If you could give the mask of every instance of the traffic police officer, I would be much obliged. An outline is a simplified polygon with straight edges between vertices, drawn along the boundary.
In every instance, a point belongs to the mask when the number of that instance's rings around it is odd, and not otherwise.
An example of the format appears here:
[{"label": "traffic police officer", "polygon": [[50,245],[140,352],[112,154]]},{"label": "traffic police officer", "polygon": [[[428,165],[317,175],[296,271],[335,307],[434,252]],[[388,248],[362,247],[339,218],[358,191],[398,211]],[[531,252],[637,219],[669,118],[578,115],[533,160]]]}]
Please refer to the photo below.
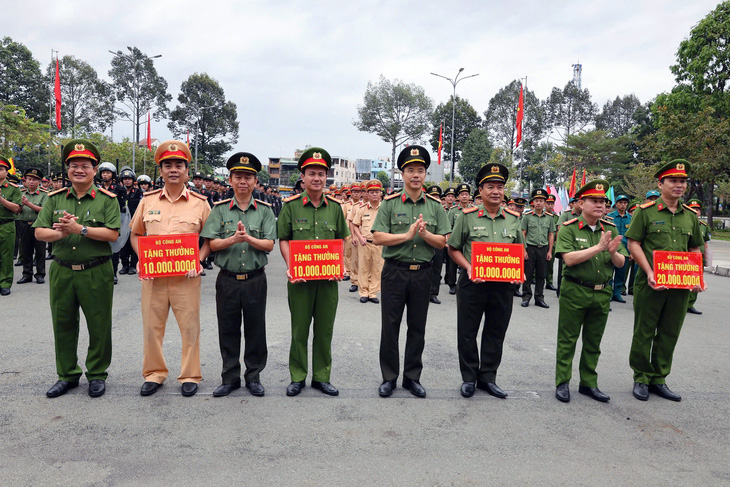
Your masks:
[{"label": "traffic police officer", "polygon": [[211,251],[215,252],[215,263],[220,269],[216,283],[216,306],[218,321],[219,343],[223,363],[222,374],[222,383],[212,394],[217,397],[225,396],[241,386],[241,319],[243,315],[245,386],[255,396],[263,396],[265,391],[259,377],[267,362],[266,324],[267,282],[264,267],[268,262],[267,253],[272,251],[276,237],[276,219],[270,204],[251,198],[261,164],[255,155],[247,152],[238,152],[228,159],[229,178],[235,193],[233,198],[217,202],[212,210],[203,230],[201,236],[209,240]]},{"label": "traffic police officer", "polygon": [[384,198],[372,229],[374,244],[383,246],[384,267],[382,274],[382,288],[380,362],[383,381],[379,389],[380,397],[391,396],[399,374],[399,332],[404,309],[407,305],[407,334],[403,373],[403,387],[418,397],[425,397],[426,391],[420,383],[421,372],[423,367],[421,358],[425,343],[425,331],[432,276],[431,268],[435,249],[444,247],[450,229],[446,215],[439,200],[422,191],[427,169],[430,164],[430,155],[423,146],[413,145],[402,150],[397,159],[398,168],[403,174],[404,190]]},{"label": "traffic police officer", "polygon": [[[631,220],[631,216],[628,212],[629,198],[625,195],[619,195],[616,199],[615,210],[607,215],[616,227],[619,234],[623,236],[626,232],[630,225]],[[614,268],[614,275],[612,287],[613,291],[612,300],[622,303],[626,303],[622,296],[627,294],[625,285],[626,277],[626,272],[630,264],[630,259],[625,259],[623,266]],[[627,247],[627,241],[624,237],[622,244]]]},{"label": "traffic police officer", "polygon": [[16,184],[8,181],[7,177],[11,166],[10,160],[0,157],[0,295],[6,296],[11,293],[10,289],[12,285],[13,275],[13,255],[16,237],[16,226],[15,228],[16,215],[20,212],[22,199],[22,193]]},{"label": "traffic police officer", "polygon": [[[653,270],[653,250],[700,252],[703,241],[698,218],[694,212],[680,203],[680,199],[686,190],[688,173],[691,169],[690,163],[679,158],[661,166],[655,175],[661,194],[659,198],[642,205],[635,212],[631,225],[625,235],[629,243],[629,251],[639,267],[634,288],[634,332],[629,361],[634,373],[633,396],[645,402],[651,392],[669,400],[680,401],[682,397],[667,388],[666,379],[670,372],[674,351],[687,310],[690,289],[669,289],[657,284]],[[705,290],[698,285],[691,290],[697,292]]]},{"label": "traffic police officer", "polygon": [[[457,297],[457,340],[461,373],[463,381],[460,392],[463,397],[472,397],[476,387],[498,398],[506,398],[507,394],[496,384],[496,375],[502,356],[504,338],[510,321],[513,303],[513,285],[518,284],[522,279],[511,282],[488,282],[471,276],[471,252],[472,242],[525,243],[520,227],[519,215],[501,206],[504,195],[504,186],[509,176],[507,168],[499,163],[489,163],[481,168],[476,177],[476,183],[482,197],[482,204],[465,210],[457,220],[448,240],[448,250],[454,260],[462,269],[459,279]],[[484,323],[481,341],[481,356],[477,346],[477,337],[483,317]]]},{"label": "traffic police officer", "polygon": [[292,279],[289,269],[289,240],[344,239],[349,233],[340,203],[335,198],[324,195],[327,173],[331,165],[331,158],[325,149],[314,147],[303,152],[298,161],[298,167],[302,174],[305,190],[301,193],[286,199],[277,222],[277,227],[281,254],[287,266],[287,283],[292,335],[289,359],[291,382],[287,388],[287,396],[297,396],[303,389],[308,372],[308,336],[313,323],[312,367],[313,371],[312,387],[328,395],[338,395],[339,391],[330,383],[331,367],[331,342],[339,295],[336,281]]},{"label": "traffic police officer", "polygon": [[[703,243],[700,248],[703,255],[703,266],[707,266],[707,260],[706,258],[709,247],[709,242],[711,239],[711,235],[709,230],[709,226],[704,220],[699,220]],[[690,292],[690,295],[688,303],[688,313],[692,314],[701,315],[701,311],[697,310],[694,306],[697,300],[698,294],[697,292]],[[690,199],[686,205],[693,210],[699,216],[701,215],[702,207],[701,201],[698,199]]]},{"label": "traffic police officer", "polygon": [[105,393],[105,382],[112,355],[112,330],[113,270],[110,260],[112,253],[111,244],[119,237],[120,213],[115,194],[93,184],[100,157],[98,149],[88,140],[76,139],[67,143],[62,149],[62,159],[68,168],[68,176],[72,186],[50,193],[34,224],[36,239],[53,243],[54,260],[49,269],[50,304],[53,323],[58,381],[45,393],[49,397],[58,397],[78,386],[82,371],[78,364],[77,352],[79,328],[79,306],[85,314],[89,335],[89,347],[86,360],[86,375],[89,382],[88,395],[98,397]]},{"label": "traffic police officer", "polygon": [[365,193],[367,200],[354,214],[352,221],[353,237],[359,240],[358,261],[358,271],[360,302],[364,303],[368,302],[379,303],[377,295],[380,291],[383,262],[382,253],[382,247],[373,243],[372,227],[377,215],[381,201],[382,183],[377,178],[363,183]]},{"label": "traffic police officer", "polygon": [[522,287],[522,306],[527,307],[532,296],[531,280],[534,272],[535,278],[535,303],[537,307],[550,308],[545,302],[543,294],[547,264],[552,257],[555,231],[556,227],[552,214],[545,211],[544,206],[548,194],[545,189],[539,188],[532,191],[531,200],[535,207],[534,211],[529,211],[522,216],[521,226],[526,244],[525,274],[527,278]]},{"label": "traffic police officer", "polygon": [[[32,227],[48,196],[46,191],[42,190],[39,186],[42,176],[41,170],[30,168],[25,171],[24,175],[27,189],[22,196],[21,205],[22,209],[17,220],[23,227],[20,237],[21,254],[23,258],[23,275],[16,283],[21,284],[31,282],[35,276],[37,284],[45,283],[45,253],[46,243],[35,238],[35,232]],[[34,277],[33,270],[34,264],[36,272]]]},{"label": "traffic police officer", "polygon": [[560,254],[565,264],[559,307],[556,361],[556,398],[562,402],[570,402],[569,382],[572,376],[572,363],[578,338],[582,331],[583,342],[579,367],[580,377],[579,392],[601,402],[608,402],[610,398],[598,389],[596,368],[600,354],[600,344],[607,321],[612,292],[610,286],[613,268],[623,266],[628,253],[621,243],[622,237],[612,223],[602,218],[607,200],[605,191],[610,186],[606,180],[590,181],[576,192],[575,197],[583,200],[581,216],[564,222],[559,234],[555,252]]}]

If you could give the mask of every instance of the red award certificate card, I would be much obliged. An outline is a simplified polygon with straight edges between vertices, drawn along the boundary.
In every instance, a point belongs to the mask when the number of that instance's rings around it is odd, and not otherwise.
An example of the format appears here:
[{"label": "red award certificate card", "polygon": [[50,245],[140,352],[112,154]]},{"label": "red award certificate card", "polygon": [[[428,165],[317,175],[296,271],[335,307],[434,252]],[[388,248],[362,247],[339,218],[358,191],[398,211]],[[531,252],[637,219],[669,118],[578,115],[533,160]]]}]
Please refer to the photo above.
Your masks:
[{"label": "red award certificate card", "polygon": [[472,251],[471,260],[472,269],[471,274],[472,280],[477,279],[481,279],[485,281],[508,282],[522,280],[524,271],[524,246],[520,244],[494,243],[484,242],[472,242],[471,253]]},{"label": "red award certificate card", "polygon": [[664,286],[671,289],[691,289],[696,285],[704,287],[703,266],[702,253],[696,252],[653,251],[653,269],[657,286]]},{"label": "red award certificate card", "polygon": [[344,275],[344,243],[342,239],[334,239],[330,240],[289,240],[289,273],[293,279],[316,280],[341,279]]},{"label": "red award certificate card", "polygon": [[181,234],[142,236],[138,237],[139,262],[140,278],[149,278],[186,275],[189,270],[199,270],[199,259],[198,234],[192,233],[190,234]]}]

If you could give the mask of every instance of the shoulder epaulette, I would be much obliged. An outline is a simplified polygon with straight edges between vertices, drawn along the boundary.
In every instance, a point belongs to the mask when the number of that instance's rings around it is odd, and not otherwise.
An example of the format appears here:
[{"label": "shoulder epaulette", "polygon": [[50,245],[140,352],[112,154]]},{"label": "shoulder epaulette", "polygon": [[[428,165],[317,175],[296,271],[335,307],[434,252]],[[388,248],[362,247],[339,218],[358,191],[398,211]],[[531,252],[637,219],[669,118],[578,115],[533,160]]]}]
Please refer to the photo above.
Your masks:
[{"label": "shoulder epaulette", "polygon": [[288,202],[296,200],[296,199],[300,198],[302,193],[299,193],[297,194],[284,199],[283,202],[288,203]]},{"label": "shoulder epaulette", "polygon": [[49,193],[49,190],[48,189],[40,188],[40,191],[45,193]]},{"label": "shoulder epaulette", "polygon": [[527,215],[535,213],[534,212],[534,210],[529,210],[525,212],[524,211],[523,215]]},{"label": "shoulder epaulette", "polygon": [[478,207],[474,206],[475,207],[471,207],[464,210],[463,211],[464,214],[470,213],[475,211],[478,210]]},{"label": "shoulder epaulette", "polygon": [[394,193],[390,195],[385,197],[384,199],[385,201],[390,200],[392,199],[400,196],[400,193]]},{"label": "shoulder epaulette", "polygon": [[12,186],[16,188],[18,188],[20,187],[16,184],[10,181],[7,181],[7,184],[10,186]]},{"label": "shoulder epaulette", "polygon": [[603,218],[599,220],[602,222],[608,224],[615,227],[616,226],[614,222],[606,219],[604,219]]},{"label": "shoulder epaulette", "polygon": [[612,217],[608,215],[607,214],[604,218],[604,220],[607,220],[611,222],[614,220],[614,217]]},{"label": "shoulder epaulette", "polygon": [[435,201],[441,204],[441,200],[435,196],[428,193],[425,193],[426,196]]},{"label": "shoulder epaulette", "polygon": [[[326,195],[326,198],[331,201],[336,203],[339,205],[343,204],[342,203],[334,197],[330,195]],[[270,204],[269,206],[271,206]]]},{"label": "shoulder epaulette", "polygon": [[643,208],[647,208],[655,204],[656,204],[656,199],[655,201],[651,201],[643,204],[641,205],[638,206],[643,209]]},{"label": "shoulder epaulette", "polygon": [[55,190],[49,193],[48,196],[52,196],[56,194],[58,194],[62,192],[67,190],[67,188],[62,188]]},{"label": "shoulder epaulette", "polygon": [[709,227],[709,226],[705,221],[701,220],[699,220],[700,225],[701,224]]},{"label": "shoulder epaulette", "polygon": [[198,198],[202,200],[206,200],[207,202],[208,197],[204,195],[196,192],[194,191],[190,191],[191,194]]},{"label": "shoulder epaulette", "polygon": [[565,222],[562,224],[566,226],[576,222],[580,219],[578,218],[574,218]]},{"label": "shoulder epaulette", "polygon": [[162,191],[162,188],[157,188],[159,189],[152,190],[145,193],[144,194],[145,196],[149,195],[156,194]]},{"label": "shoulder epaulette", "polygon": [[520,214],[518,212],[511,210],[507,208],[504,208],[504,211],[518,218],[520,218]]},{"label": "shoulder epaulette", "polygon": [[103,188],[99,187],[99,191],[108,196],[112,198],[116,198],[117,196],[117,194]]},{"label": "shoulder epaulette", "polygon": [[229,199],[221,200],[214,202],[214,206],[216,206],[224,203],[228,203],[233,199],[231,198],[227,198]]},{"label": "shoulder epaulette", "polygon": [[[259,199],[255,199],[256,202],[263,204],[269,207],[273,206],[271,204],[271,203],[266,202]],[[230,201],[230,199],[226,200],[229,201]]]},{"label": "shoulder epaulette", "polygon": [[696,210],[692,208],[685,204],[682,204],[683,208],[684,208],[691,211],[696,214],[698,214],[700,213]]}]

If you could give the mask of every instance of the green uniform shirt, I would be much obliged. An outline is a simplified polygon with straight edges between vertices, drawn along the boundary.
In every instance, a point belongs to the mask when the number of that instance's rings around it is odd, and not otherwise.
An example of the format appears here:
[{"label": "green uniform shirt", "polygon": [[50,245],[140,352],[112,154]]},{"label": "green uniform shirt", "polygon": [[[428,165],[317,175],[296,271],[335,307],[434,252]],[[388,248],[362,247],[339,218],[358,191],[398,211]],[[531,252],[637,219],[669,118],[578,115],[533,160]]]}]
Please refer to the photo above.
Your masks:
[{"label": "green uniform shirt", "polygon": [[455,223],[459,216],[466,210],[472,207],[462,208],[459,204],[449,209],[447,214],[449,225],[453,229]]},{"label": "green uniform shirt", "polygon": [[[394,234],[407,233],[410,227],[418,218],[421,213],[427,230],[433,234],[445,235],[451,232],[446,212],[438,201],[422,192],[414,202],[404,190],[386,198],[381,204],[372,231]],[[434,256],[434,249],[429,245],[416,233],[414,238],[401,244],[390,246],[383,246],[383,258],[396,260],[407,263],[421,263],[430,262]]]},{"label": "green uniform shirt", "polygon": [[[616,226],[603,220],[598,221],[595,229],[593,231],[582,216],[575,221],[563,226],[558,234],[555,253],[560,254],[587,249],[598,244],[604,231],[611,233],[611,239],[616,238],[619,234]],[[609,251],[602,251],[590,259],[575,265],[563,267],[563,275],[590,283],[599,284],[605,283],[612,278],[614,266]],[[628,253],[624,246],[620,244],[617,252],[628,257]]]},{"label": "green uniform shirt", "polygon": [[[0,187],[0,196],[13,203],[20,204],[22,200],[22,194],[19,188],[6,180]],[[17,214],[13,213],[3,205],[0,205],[0,219],[5,220],[14,220],[17,218]]]},{"label": "green uniform shirt", "polygon": [[633,216],[630,226],[625,235],[629,239],[640,242],[649,265],[653,267],[653,250],[678,251],[689,251],[690,248],[702,246],[704,242],[701,231],[699,221],[696,214],[682,205],[678,205],[676,213],[672,213],[660,197],[652,204],[639,206]]},{"label": "green uniform shirt", "polygon": [[[239,221],[243,223],[246,232],[256,239],[276,240],[276,219],[273,212],[268,204],[252,198],[246,208],[241,208],[234,197],[229,200],[224,200],[215,204],[210,213],[200,236],[211,239],[224,239],[232,236],[237,230]],[[217,251],[215,255],[215,265],[230,272],[239,273],[254,271],[267,265],[268,261],[266,252],[256,249],[248,243],[236,243],[225,249]]]},{"label": "green uniform shirt", "polygon": [[525,213],[522,218],[521,225],[521,229],[526,231],[525,240],[528,245],[541,246],[547,246],[549,233],[555,233],[556,229],[556,225],[552,214],[545,212],[540,216],[533,212]]},{"label": "green uniform shirt", "polygon": [[[110,196],[92,184],[88,191],[82,198],[78,199],[73,188],[66,188],[50,193],[46,202],[33,225],[34,228],[51,228],[63,215],[65,211],[78,217],[78,223],[88,227],[104,227],[116,230],[120,230],[120,207],[116,197]],[[84,263],[101,257],[113,255],[110,242],[94,240],[77,234],[72,234],[60,240],[53,242],[53,253],[58,259],[72,263]]]},{"label": "green uniform shirt", "polygon": [[523,244],[524,240],[520,225],[520,218],[505,208],[499,208],[496,217],[492,219],[483,204],[466,211],[457,219],[447,243],[452,247],[462,252],[467,261],[471,262],[471,242],[512,243]]},{"label": "green uniform shirt", "polygon": [[315,208],[307,193],[303,192],[285,201],[277,221],[277,231],[279,240],[343,239],[349,235],[348,227],[340,203],[333,198],[323,195],[319,206]]},{"label": "green uniform shirt", "polygon": [[[47,193],[46,193],[37,189],[37,193],[32,194],[28,192],[23,193],[26,197],[30,203],[43,207],[48,197]],[[24,205],[22,208],[21,213],[18,215],[18,219],[24,221],[29,222],[33,222],[36,220],[39,213],[37,213],[32,209]]]}]

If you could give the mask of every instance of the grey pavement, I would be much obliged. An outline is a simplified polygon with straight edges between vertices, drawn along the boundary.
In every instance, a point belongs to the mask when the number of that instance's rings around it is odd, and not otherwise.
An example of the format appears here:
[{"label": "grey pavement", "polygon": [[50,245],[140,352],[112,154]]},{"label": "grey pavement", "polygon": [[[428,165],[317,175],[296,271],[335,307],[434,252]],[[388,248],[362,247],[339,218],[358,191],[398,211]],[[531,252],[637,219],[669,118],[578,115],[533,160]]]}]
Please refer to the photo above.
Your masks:
[{"label": "grey pavement", "polygon": [[[633,325],[632,296],[626,304],[613,304],[602,346],[598,385],[613,398],[605,405],[578,394],[577,359],[574,363],[573,400],[565,405],[554,399],[554,365],[558,304],[554,292],[545,293],[550,310],[515,305],[497,383],[510,394],[502,401],[479,391],[469,400],[459,396],[460,377],[456,347],[456,300],[441,286],[442,305],[430,305],[422,381],[429,397],[419,400],[400,387],[390,399],[378,398],[380,305],[361,304],[343,281],[333,343],[333,381],[342,394],[334,399],[308,387],[298,398],[285,397],[288,376],[289,318],[282,259],[275,250],[269,266],[268,330],[269,363],[262,375],[267,397],[254,398],[244,388],[223,399],[210,395],[221,379],[214,299],[215,270],[203,278],[201,352],[204,379],[199,393],[191,398],[181,397],[176,379],[180,361],[180,336],[171,313],[164,347],[171,377],[155,396],[140,397],[142,349],[139,283],[135,276],[120,276],[114,300],[114,356],[105,397],[89,399],[86,380],[64,397],[49,399],[43,394],[56,379],[47,284],[13,285],[11,296],[0,298],[0,485],[265,485],[628,485],[728,485],[730,481],[729,443],[730,391],[730,329],[726,315],[729,279],[707,273],[708,290],[695,305],[705,314],[686,318],[668,384],[685,398],[679,404],[653,396],[645,403],[631,396],[632,373],[627,363]],[[88,336],[82,326],[79,351],[83,359]]]},{"label": "grey pavement", "polygon": [[709,242],[712,255],[712,262],[707,262],[712,272],[726,277],[730,276],[730,241],[718,240],[713,240]]}]

